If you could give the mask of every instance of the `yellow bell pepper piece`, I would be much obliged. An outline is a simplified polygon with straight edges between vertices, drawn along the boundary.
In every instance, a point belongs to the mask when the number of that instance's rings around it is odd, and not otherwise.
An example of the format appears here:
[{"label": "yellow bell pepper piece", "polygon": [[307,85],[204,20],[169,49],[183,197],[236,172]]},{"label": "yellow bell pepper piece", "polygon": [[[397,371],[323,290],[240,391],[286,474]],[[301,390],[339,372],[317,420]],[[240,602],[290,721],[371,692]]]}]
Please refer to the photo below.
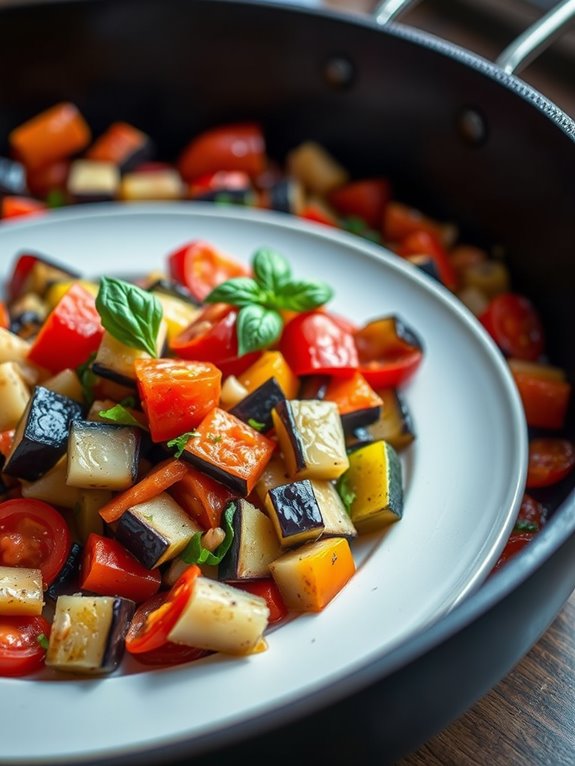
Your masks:
[{"label": "yellow bell pepper piece", "polygon": [[254,363],[238,377],[239,382],[251,393],[261,385],[271,378],[275,378],[282,391],[287,399],[295,399],[299,388],[299,381],[288,365],[282,353],[278,351],[265,351],[258,360]]}]

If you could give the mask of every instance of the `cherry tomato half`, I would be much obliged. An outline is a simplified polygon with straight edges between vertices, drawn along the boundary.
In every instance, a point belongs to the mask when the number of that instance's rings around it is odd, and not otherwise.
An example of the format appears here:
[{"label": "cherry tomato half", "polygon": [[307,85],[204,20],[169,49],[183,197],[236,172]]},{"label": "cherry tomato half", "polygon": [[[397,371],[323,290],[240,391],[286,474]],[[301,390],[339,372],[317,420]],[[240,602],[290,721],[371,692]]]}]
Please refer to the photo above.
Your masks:
[{"label": "cherry tomato half", "polygon": [[211,128],[198,135],[185,147],[178,160],[178,168],[185,181],[219,171],[243,171],[254,179],[262,173],[266,165],[266,153],[265,140],[261,126],[256,123],[235,123]]},{"label": "cherry tomato half", "polygon": [[[166,641],[163,645],[151,650],[140,652],[134,655],[137,660],[143,664],[156,666],[180,664],[198,659],[211,653],[206,650]],[[136,610],[132,618],[126,638],[127,642],[132,642],[143,628],[150,614],[159,608],[166,602],[167,593],[158,593],[140,605]]]},{"label": "cherry tomato half", "polygon": [[546,524],[548,511],[543,504],[536,500],[529,494],[525,493],[523,497],[520,509],[514,529],[514,533],[525,531],[538,531]]},{"label": "cherry tomato half", "polygon": [[138,654],[151,651],[162,647],[166,644],[168,636],[186,606],[193,591],[195,581],[200,572],[199,566],[192,565],[182,573],[182,574],[168,593],[165,599],[158,607],[147,614],[145,620],[139,625],[135,625],[133,630],[128,632],[126,639],[126,650],[131,653]]},{"label": "cherry tomato half", "polygon": [[530,440],[529,449],[528,473],[526,487],[535,488],[549,486],[560,481],[568,475],[575,467],[575,445],[566,439],[547,437],[549,438],[537,438]]},{"label": "cherry tomato half", "polygon": [[23,676],[33,673],[42,667],[46,652],[42,645],[49,636],[50,632],[50,624],[43,616],[0,616],[0,676],[9,677]]},{"label": "cherry tomato half", "polygon": [[354,373],[358,366],[358,356],[353,335],[325,311],[317,310],[298,314],[285,325],[280,342],[280,350],[290,368],[296,376],[309,375],[337,375]]},{"label": "cherry tomato half", "polygon": [[508,356],[530,361],[536,361],[541,355],[544,349],[544,333],[542,324],[536,309],[526,297],[515,293],[507,292],[493,297],[485,311],[480,315],[479,319],[504,354]]},{"label": "cherry tomato half", "polygon": [[208,242],[201,240],[197,240],[188,243],[168,256],[168,265],[171,278],[186,287],[199,302],[203,302],[206,297],[215,287],[231,278],[250,275],[250,269],[243,264],[222,254]]},{"label": "cherry tomato half", "polygon": [[65,519],[56,509],[40,500],[24,498],[16,498],[0,503],[0,565],[6,566],[34,568],[41,570],[45,588],[53,582],[69,555],[72,542],[71,534]]},{"label": "cherry tomato half", "polygon": [[252,352],[239,358],[236,328],[236,322],[238,310],[226,304],[212,304],[206,306],[191,324],[182,332],[170,341],[171,351],[178,357],[189,360],[211,362],[221,370],[223,377],[231,374],[238,375],[244,371],[260,356],[260,352]]},{"label": "cherry tomato half", "polygon": [[355,333],[354,339],[358,351],[359,363],[359,371],[373,389],[396,388],[409,380],[421,364],[423,357],[423,345],[415,332],[396,316],[392,315],[369,321]]},{"label": "cherry tomato half", "polygon": [[503,567],[507,562],[527,546],[533,539],[537,532],[513,532],[510,536],[502,553],[492,570],[492,573],[497,571]]}]

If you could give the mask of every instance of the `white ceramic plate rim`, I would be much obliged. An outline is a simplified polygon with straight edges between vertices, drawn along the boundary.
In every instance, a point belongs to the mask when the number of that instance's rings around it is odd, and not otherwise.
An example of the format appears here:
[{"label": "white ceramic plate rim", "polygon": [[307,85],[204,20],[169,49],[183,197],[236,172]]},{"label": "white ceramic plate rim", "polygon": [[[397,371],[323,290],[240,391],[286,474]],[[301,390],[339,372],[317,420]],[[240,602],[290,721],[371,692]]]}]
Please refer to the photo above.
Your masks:
[{"label": "white ceramic plate rim", "polygon": [[[321,277],[337,284],[333,309],[346,314],[359,321],[388,312],[389,305],[419,332],[428,348],[422,369],[405,390],[420,435],[403,459],[406,481],[405,517],[384,537],[372,536],[357,547],[358,572],[345,589],[320,615],[303,615],[269,635],[269,651],[243,660],[216,655],[189,666],[102,679],[16,680],[0,679],[0,695],[11,703],[2,715],[0,763],[55,762],[68,757],[100,759],[137,754],[143,762],[147,749],[186,741],[192,751],[194,740],[224,731],[226,727],[304,700],[306,695],[337,682],[404,641],[454,608],[483,582],[501,552],[518,511],[525,482],[527,458],[527,436],[521,404],[506,362],[480,324],[452,294],[399,258],[356,237],[279,214],[194,203],[145,203],[130,205],[107,204],[79,206],[20,223],[6,223],[0,230],[0,278],[4,278],[16,252],[30,247],[68,264],[84,248],[91,258],[78,257],[78,268],[94,273],[105,259],[97,257],[100,240],[126,254],[130,267],[115,269],[122,273],[162,267],[162,258],[178,245],[199,235],[246,261],[258,245],[272,244],[294,263],[294,271],[302,277],[323,265]],[[481,437],[471,452],[468,444],[458,443],[455,456],[441,442],[442,435],[461,435],[460,427]],[[57,236],[61,225],[90,234],[83,242],[66,235],[58,249],[41,245]],[[425,567],[442,572],[443,578],[424,599],[413,597],[428,588]],[[448,354],[439,327],[445,330],[456,347]],[[419,327],[414,318],[422,311],[434,321]],[[469,389],[466,408],[460,384],[452,379],[462,377]],[[427,497],[438,520],[423,511],[421,499]],[[477,453],[485,461],[470,473],[470,459]],[[356,280],[362,287],[359,296],[344,295]],[[410,305],[394,306],[394,301],[405,290]],[[452,506],[456,502],[475,514],[472,520]],[[382,571],[394,588],[379,588]],[[488,425],[501,427],[488,444]],[[29,737],[30,715],[34,719],[35,737]],[[405,603],[396,595],[399,589],[405,589]],[[136,225],[141,238],[129,239]],[[433,409],[445,407],[442,420]],[[198,699],[192,716],[185,711]],[[445,434],[439,433],[438,423],[445,424]],[[481,503],[481,495],[496,501]]]}]

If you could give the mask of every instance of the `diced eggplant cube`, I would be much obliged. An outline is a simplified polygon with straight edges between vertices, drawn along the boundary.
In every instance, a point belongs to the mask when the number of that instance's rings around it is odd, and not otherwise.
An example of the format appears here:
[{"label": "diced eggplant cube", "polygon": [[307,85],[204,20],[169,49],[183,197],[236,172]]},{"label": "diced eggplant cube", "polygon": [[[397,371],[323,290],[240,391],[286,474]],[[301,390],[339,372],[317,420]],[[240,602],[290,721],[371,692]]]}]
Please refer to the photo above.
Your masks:
[{"label": "diced eggplant cube", "polygon": [[0,389],[2,392],[2,405],[0,409],[0,431],[5,431],[15,428],[23,415],[30,397],[29,390],[20,373],[20,366],[15,362],[4,362],[0,364]]},{"label": "diced eggplant cube", "polygon": [[381,412],[381,406],[374,406],[342,414],[341,417],[342,426],[345,434],[349,434],[359,428],[365,427],[375,422],[379,419]]},{"label": "diced eggplant cube", "polygon": [[20,162],[4,157],[0,157],[0,194],[22,196],[26,196],[28,193],[25,167]]},{"label": "diced eggplant cube", "polygon": [[329,481],[312,480],[311,483],[313,491],[319,507],[324,525],[324,531],[321,537],[343,537],[350,540],[356,537],[358,533],[334,484]]},{"label": "diced eggplant cube", "polygon": [[274,425],[287,470],[292,479],[337,479],[347,468],[349,464],[346,452],[344,435],[338,408],[334,402],[317,400],[284,400],[275,407],[272,414]]},{"label": "diced eggplant cube", "polygon": [[125,511],[118,521],[115,534],[118,540],[147,568],[152,569],[177,556],[184,550],[194,534],[202,531],[198,525],[166,491],[149,501],[138,504]]},{"label": "diced eggplant cube", "polygon": [[268,191],[269,206],[273,210],[298,215],[302,210],[304,206],[304,194],[302,186],[296,179],[287,179],[278,180]]},{"label": "diced eggplant cube", "polygon": [[162,294],[179,299],[194,306],[199,307],[201,303],[185,286],[178,283],[176,281],[165,278],[158,278],[146,288],[149,292]]},{"label": "diced eggplant cube", "polygon": [[46,666],[65,672],[94,675],[112,673],[118,666],[125,651],[125,637],[135,610],[135,603],[128,599],[118,597],[72,595],[58,596],[46,659]]},{"label": "diced eggplant cube", "polygon": [[175,169],[168,168],[163,170],[130,172],[124,175],[121,182],[119,196],[124,201],[144,201],[149,200],[154,201],[183,199],[185,192],[185,186],[180,175]]},{"label": "diced eggplant cube", "polygon": [[67,190],[70,197],[75,203],[88,202],[101,202],[114,200],[118,192],[120,181],[120,173],[116,165],[110,162],[106,162],[83,159],[78,159],[71,164],[67,183]]},{"label": "diced eggplant cube", "polygon": [[[95,360],[92,365],[92,370],[96,375],[132,389],[136,389],[137,385],[134,365],[137,358],[149,358],[149,354],[143,350],[130,347],[122,343],[106,331],[99,345]],[[161,356],[167,336],[167,327],[166,322],[162,320],[156,341],[157,354]]]},{"label": "diced eggplant cube", "polygon": [[41,569],[13,566],[0,566],[0,615],[41,615],[44,604],[43,595],[43,581]]},{"label": "diced eggplant cube", "polygon": [[230,413],[234,415],[242,421],[247,423],[262,433],[268,432],[273,426],[272,411],[274,407],[286,399],[282,390],[275,378],[270,378],[249,394],[230,410]]},{"label": "diced eggplant cube", "polygon": [[301,480],[282,485],[269,490],[265,502],[265,506],[269,516],[272,521],[282,547],[291,547],[309,541],[318,539],[323,533],[325,528],[320,509],[310,481],[306,480]]},{"label": "diced eggplant cube", "polygon": [[76,421],[71,425],[68,443],[67,485],[85,489],[106,489],[114,491],[121,491],[133,485],[137,478],[141,440],[141,429],[134,426],[124,426],[91,421]]},{"label": "diced eggplant cube", "polygon": [[346,438],[347,449],[355,449],[375,441],[384,440],[388,442],[398,451],[404,450],[415,440],[416,436],[413,419],[404,395],[396,389],[391,388],[379,391],[383,403],[379,417],[375,422],[366,426],[354,429]]},{"label": "diced eggplant cube", "polygon": [[272,522],[268,516],[245,499],[237,499],[232,501],[235,507],[232,524],[234,535],[231,546],[218,567],[218,579],[226,581],[233,581],[269,577],[269,564],[281,554],[281,548]]},{"label": "diced eggplant cube", "polygon": [[83,408],[79,403],[41,386],[35,386],[25,411],[17,427],[12,447],[4,467],[4,472],[11,476],[29,481],[36,480],[54,466],[66,452],[71,423],[82,418]]},{"label": "diced eggplant cube", "polygon": [[438,282],[443,283],[435,260],[429,256],[424,254],[419,254],[417,255],[410,256],[406,259],[421,271]]}]

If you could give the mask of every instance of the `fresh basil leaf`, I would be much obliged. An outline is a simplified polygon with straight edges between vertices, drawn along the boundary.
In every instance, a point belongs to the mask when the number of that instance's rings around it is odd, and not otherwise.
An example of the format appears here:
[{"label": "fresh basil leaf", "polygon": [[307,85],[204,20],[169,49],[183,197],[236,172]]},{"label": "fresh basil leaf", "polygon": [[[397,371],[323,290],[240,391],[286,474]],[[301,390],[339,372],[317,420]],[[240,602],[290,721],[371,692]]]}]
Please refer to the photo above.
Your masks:
[{"label": "fresh basil leaf", "polygon": [[295,311],[307,311],[320,307],[329,301],[333,296],[333,289],[326,284],[321,282],[314,282],[302,280],[294,280],[283,286],[280,292],[276,297],[278,307]]},{"label": "fresh basil leaf", "polygon": [[44,633],[41,633],[37,635],[37,641],[41,648],[45,650],[47,650],[49,646],[49,641],[47,637]]},{"label": "fresh basil leaf", "polygon": [[114,406],[106,410],[100,410],[98,414],[102,418],[109,420],[117,424],[131,426],[135,426],[145,431],[149,430],[141,423],[121,404],[117,404]]},{"label": "fresh basil leaf", "polygon": [[253,257],[252,263],[255,279],[259,286],[268,292],[275,293],[279,291],[291,278],[291,268],[287,260],[279,253],[269,248],[261,248],[256,251]]},{"label": "fresh basil leaf", "polygon": [[95,399],[94,388],[97,381],[97,377],[92,370],[92,365],[96,357],[96,352],[93,352],[85,362],[80,365],[75,369],[81,384],[84,398],[87,405],[90,406]]},{"label": "fresh basil leaf", "polygon": [[261,303],[265,296],[262,290],[254,280],[248,277],[237,277],[226,281],[214,288],[204,300],[208,303],[224,303],[240,307],[246,306],[255,303]]},{"label": "fresh basil leaf", "polygon": [[194,535],[181,555],[182,560],[189,564],[206,564],[214,566],[219,565],[231,546],[234,536],[233,526],[232,526],[235,509],[235,505],[231,502],[226,508],[223,514],[223,525],[225,533],[225,537],[221,544],[212,552],[205,548],[201,543],[203,533],[199,532]]},{"label": "fresh basil leaf", "polygon": [[283,320],[278,312],[257,304],[253,304],[240,309],[237,320],[238,355],[242,356],[247,353],[265,348],[272,344],[280,337],[283,326]]},{"label": "fresh basil leaf", "polygon": [[261,432],[265,427],[265,423],[263,423],[252,418],[249,418],[247,422],[249,426],[253,428],[253,429]]},{"label": "fresh basil leaf", "polygon": [[348,475],[345,473],[336,481],[336,489],[345,507],[347,514],[350,515],[351,511],[351,507],[356,497],[355,491],[351,488]]},{"label": "fresh basil leaf", "polygon": [[167,446],[168,448],[175,447],[174,457],[180,458],[190,438],[199,438],[200,434],[195,431],[189,431],[191,432],[186,432],[177,437],[168,441]]},{"label": "fresh basil leaf", "polygon": [[102,277],[96,301],[96,307],[100,315],[103,326],[112,336],[125,345],[146,351],[153,357],[157,357],[156,342],[163,314],[162,306],[154,295],[136,286],[118,279],[107,277]]}]

